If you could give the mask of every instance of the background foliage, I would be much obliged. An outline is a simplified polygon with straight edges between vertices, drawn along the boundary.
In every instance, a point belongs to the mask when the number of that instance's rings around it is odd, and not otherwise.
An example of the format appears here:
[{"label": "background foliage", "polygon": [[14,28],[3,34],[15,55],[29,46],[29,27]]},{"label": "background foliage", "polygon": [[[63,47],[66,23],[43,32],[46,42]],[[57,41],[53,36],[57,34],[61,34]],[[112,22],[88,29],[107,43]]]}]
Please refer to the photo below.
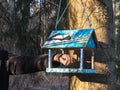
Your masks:
[{"label": "background foliage", "polygon": [[[59,3],[58,0],[39,0],[42,2],[40,3],[36,0],[1,0],[0,3],[0,43],[2,43],[9,52],[14,54],[21,55],[38,55],[42,54],[47,52],[46,51],[42,49],[41,48],[41,47],[46,39],[46,38],[54,27],[55,27],[57,13],[58,3]],[[10,76],[10,80],[9,89],[12,90],[34,90],[32,89],[38,90],[61,90],[64,86],[64,90],[67,90],[68,82],[68,77],[60,75],[57,75],[57,77],[54,75],[48,75],[44,72],[37,72],[39,73],[20,75],[16,75]],[[65,27],[65,22],[66,22],[64,17],[63,17],[58,28],[62,27],[63,30]],[[64,8],[65,2],[63,5],[62,3],[62,8]],[[63,20],[64,22],[64,23],[61,23]]]},{"label": "background foliage", "polygon": [[120,1],[118,0],[114,0],[114,9],[115,21],[115,25],[116,29],[115,27],[116,31],[116,47],[117,61],[117,68],[119,68],[119,60],[120,56],[119,58],[120,52],[120,14],[119,9],[120,11],[120,4],[119,6]]},{"label": "background foliage", "polygon": [[[56,21],[57,13],[57,11],[59,0],[39,0],[43,2],[39,3],[38,4],[37,0],[1,0],[0,3],[0,43],[4,44],[5,48],[10,51],[9,52],[20,55],[36,55],[46,53],[41,47],[47,36],[48,36],[52,29],[54,29]],[[56,78],[56,81],[60,83],[61,86],[66,86],[68,85],[67,84],[63,85],[61,80],[60,82],[59,79],[61,76],[59,78],[51,75],[47,75],[47,77],[45,73],[37,73],[28,75],[11,76],[10,79],[10,90],[24,90],[25,88],[29,88],[30,86],[34,87],[40,86],[44,86],[42,82],[41,84],[41,80],[44,80],[44,84],[47,83],[49,88],[52,88],[54,87],[54,90],[62,90],[60,89],[55,89],[56,87],[53,85],[50,87],[50,83],[54,81],[49,81],[51,79],[49,78]],[[116,65],[118,76],[120,76],[120,10],[120,2],[119,0],[113,0],[114,6],[116,26],[116,39],[117,63]],[[64,16],[61,21],[59,25],[58,24],[58,29],[66,29],[66,22],[67,22],[65,18],[67,16]],[[65,8],[66,3],[63,2],[60,14],[62,13],[64,6]],[[68,83],[68,79],[64,79],[62,80],[67,82]],[[120,81],[118,78],[118,83]],[[50,82],[48,84],[47,80],[48,81]],[[23,81],[24,79],[24,83],[23,85]],[[118,84],[118,86],[120,86],[119,83]],[[27,89],[25,90],[29,90],[31,89]],[[65,90],[67,88],[69,87],[66,87]],[[18,87],[22,86],[21,87],[21,88]],[[38,89],[41,90],[43,89]],[[49,89],[44,89],[47,90]]]}]

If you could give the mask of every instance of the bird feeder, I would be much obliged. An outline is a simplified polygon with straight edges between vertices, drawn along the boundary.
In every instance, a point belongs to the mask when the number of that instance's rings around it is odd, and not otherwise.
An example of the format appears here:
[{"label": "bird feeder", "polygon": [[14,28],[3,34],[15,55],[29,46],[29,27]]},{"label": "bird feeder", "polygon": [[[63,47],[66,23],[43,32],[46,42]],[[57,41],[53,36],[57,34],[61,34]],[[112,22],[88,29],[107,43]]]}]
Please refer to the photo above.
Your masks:
[{"label": "bird feeder", "polygon": [[[96,45],[96,39],[94,31],[94,28],[88,28],[86,29],[70,30],[53,30],[48,38],[43,45],[42,49],[43,48],[49,49],[48,50],[48,68],[46,68],[46,72],[53,73],[84,73],[89,74],[89,73],[93,74],[91,73],[96,73],[96,70],[94,64],[94,50],[97,46]],[[80,59],[79,68],[54,68],[52,67],[51,58],[52,49],[69,49],[67,50],[72,49],[70,48],[77,49],[79,52]],[[85,58],[84,51],[85,49],[90,50],[91,50],[91,62],[90,60],[91,64],[91,68],[89,69],[84,68],[84,56]],[[64,53],[63,51],[62,53]]]}]

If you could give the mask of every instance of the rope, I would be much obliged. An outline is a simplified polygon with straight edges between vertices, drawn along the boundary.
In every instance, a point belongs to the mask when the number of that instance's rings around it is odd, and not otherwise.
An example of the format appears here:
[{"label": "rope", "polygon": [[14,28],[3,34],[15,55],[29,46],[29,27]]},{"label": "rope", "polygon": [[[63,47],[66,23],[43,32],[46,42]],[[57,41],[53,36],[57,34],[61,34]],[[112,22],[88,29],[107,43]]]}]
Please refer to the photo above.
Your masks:
[{"label": "rope", "polygon": [[[58,25],[63,16],[68,8],[70,4],[70,1],[66,6],[63,12],[58,20],[57,19],[56,27],[56,29]],[[75,0],[73,0],[73,1],[74,1]]]},{"label": "rope", "polygon": [[[60,8],[61,8],[62,0],[60,0],[60,2],[59,1],[58,14],[57,14],[56,25],[55,25],[55,29],[57,29],[57,27],[59,23],[69,6],[70,5],[70,0],[69,3],[66,6],[62,14],[61,14],[61,16],[60,16]],[[85,11],[85,14],[86,14],[86,18],[82,26],[83,27],[87,20],[89,24],[89,27],[91,27],[92,25],[89,18],[88,13],[86,12],[86,5],[85,5],[84,0],[82,0],[82,3]],[[80,11],[81,11],[81,9],[80,6],[78,4],[79,2],[76,0],[77,2],[78,7],[80,8]],[[73,2],[74,0],[72,0]],[[60,17],[59,17],[60,16]]]},{"label": "rope", "polygon": [[70,2],[69,2],[61,15],[59,19],[57,24],[59,24],[60,21],[65,13],[67,9],[70,4]]},{"label": "rope", "polygon": [[84,0],[82,0],[82,3],[85,10],[86,15],[86,19],[82,26],[82,28],[87,20],[89,24],[89,27],[93,26],[92,25],[89,18],[88,13],[86,11],[86,6],[84,2]]},{"label": "rope", "polygon": [[60,11],[62,0],[60,0],[59,4],[57,17],[56,22],[55,29],[57,29],[58,22]]}]

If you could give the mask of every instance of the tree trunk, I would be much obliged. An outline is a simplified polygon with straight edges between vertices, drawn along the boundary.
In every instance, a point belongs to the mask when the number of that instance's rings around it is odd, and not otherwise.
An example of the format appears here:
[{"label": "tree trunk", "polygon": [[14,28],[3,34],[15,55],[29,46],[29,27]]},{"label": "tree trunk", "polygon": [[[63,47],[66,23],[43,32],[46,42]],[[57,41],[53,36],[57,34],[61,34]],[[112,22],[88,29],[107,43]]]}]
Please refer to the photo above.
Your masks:
[{"label": "tree trunk", "polygon": [[[92,28],[95,28],[95,31],[98,43],[98,46],[100,46],[100,48],[95,50],[95,67],[98,73],[93,75],[79,74],[70,75],[70,90],[115,90],[115,85],[116,81],[115,74],[115,37],[115,33],[113,15],[112,0],[67,0],[68,4],[70,1],[70,5],[68,11],[68,28],[71,29],[76,29],[89,28],[90,26],[90,24],[92,24]],[[74,52],[70,51],[70,55],[72,53]],[[89,17],[87,20],[87,16]],[[86,6],[85,8],[83,7]]]}]

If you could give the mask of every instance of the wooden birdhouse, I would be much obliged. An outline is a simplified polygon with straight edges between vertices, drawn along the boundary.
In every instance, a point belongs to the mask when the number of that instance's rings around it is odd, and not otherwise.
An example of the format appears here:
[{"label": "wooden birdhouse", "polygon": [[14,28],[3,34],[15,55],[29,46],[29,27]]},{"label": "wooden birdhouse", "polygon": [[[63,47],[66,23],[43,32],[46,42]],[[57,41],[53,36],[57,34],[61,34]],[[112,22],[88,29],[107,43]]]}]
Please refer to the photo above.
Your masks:
[{"label": "wooden birdhouse", "polygon": [[[95,35],[94,30],[93,28],[89,28],[87,29],[70,30],[53,30],[48,38],[45,42],[42,48],[44,48],[48,49],[48,68],[46,68],[46,72],[59,73],[85,73],[87,74],[92,73],[96,73],[96,70],[94,64],[94,50],[97,46],[96,43],[96,39]],[[78,59],[80,59],[79,68],[52,68],[51,59],[52,48],[53,49],[63,49],[63,52],[61,53],[65,53],[64,50],[65,49],[69,50],[70,49],[75,49],[79,50],[79,54],[80,58]],[[91,51],[91,68],[89,69],[84,68],[84,57],[87,57],[84,54],[84,50],[86,49]]]}]

